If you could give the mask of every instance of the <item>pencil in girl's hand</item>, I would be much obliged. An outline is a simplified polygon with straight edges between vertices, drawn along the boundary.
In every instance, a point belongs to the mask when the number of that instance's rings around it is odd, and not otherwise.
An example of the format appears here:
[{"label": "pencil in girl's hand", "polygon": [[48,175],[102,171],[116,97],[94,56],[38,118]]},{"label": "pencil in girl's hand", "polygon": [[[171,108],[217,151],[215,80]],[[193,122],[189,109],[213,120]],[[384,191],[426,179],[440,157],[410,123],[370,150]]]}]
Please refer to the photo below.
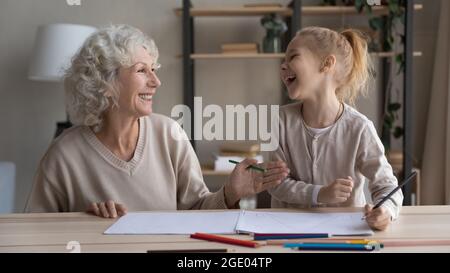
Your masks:
[{"label": "pencil in girl's hand", "polygon": [[378,208],[387,200],[396,192],[400,189],[405,185],[411,181],[416,176],[416,172],[412,172],[408,177],[393,190],[386,196],[373,207],[373,209],[377,209]]},{"label": "pencil in girl's hand", "polygon": [[[267,170],[253,165],[248,166],[250,167],[246,167],[248,168],[256,170],[261,172],[265,172]],[[234,160],[229,160],[229,162],[234,164],[238,164],[241,163]]]},{"label": "pencil in girl's hand", "polygon": [[[373,210],[378,208],[386,201],[395,193],[405,185],[411,181],[413,180],[413,179],[417,174],[416,172],[412,172],[409,176],[394,189],[380,201],[371,209]],[[364,215],[362,218],[362,220],[366,220],[364,219],[368,218]]]}]

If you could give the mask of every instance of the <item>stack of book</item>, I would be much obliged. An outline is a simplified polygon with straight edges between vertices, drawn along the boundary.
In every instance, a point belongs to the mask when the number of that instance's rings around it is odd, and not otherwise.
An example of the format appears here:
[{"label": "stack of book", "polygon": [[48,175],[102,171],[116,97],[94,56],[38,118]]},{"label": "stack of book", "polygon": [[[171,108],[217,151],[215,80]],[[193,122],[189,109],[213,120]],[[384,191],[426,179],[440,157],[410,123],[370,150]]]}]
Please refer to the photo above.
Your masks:
[{"label": "stack of book", "polygon": [[232,160],[240,162],[247,158],[252,158],[258,161],[258,163],[263,163],[263,158],[260,152],[260,147],[259,143],[255,142],[245,141],[230,141],[220,146],[220,151],[215,160],[214,165],[214,171],[232,171],[235,167],[235,165],[230,163],[229,160]]},{"label": "stack of book", "polygon": [[241,54],[254,53],[258,53],[258,44],[256,43],[227,43],[221,45],[222,53],[225,54]]}]

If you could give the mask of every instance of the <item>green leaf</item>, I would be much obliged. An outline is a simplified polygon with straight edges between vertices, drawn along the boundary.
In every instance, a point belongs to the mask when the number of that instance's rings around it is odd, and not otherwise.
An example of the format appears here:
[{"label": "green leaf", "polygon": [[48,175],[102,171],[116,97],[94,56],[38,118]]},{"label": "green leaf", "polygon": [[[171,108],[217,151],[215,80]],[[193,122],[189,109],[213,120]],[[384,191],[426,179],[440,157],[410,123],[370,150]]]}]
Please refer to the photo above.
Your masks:
[{"label": "green leaf", "polygon": [[383,43],[383,47],[385,51],[391,51],[392,49],[392,47],[390,43],[386,40],[384,40]]},{"label": "green leaf", "polygon": [[401,108],[401,104],[399,103],[390,103],[388,106],[388,110],[389,112],[393,112],[397,111]]},{"label": "green leaf", "polygon": [[392,1],[392,0],[388,2],[388,7],[390,12],[394,14],[397,14],[398,13],[400,9],[399,4],[397,1]]},{"label": "green leaf", "polygon": [[387,126],[385,127],[390,129],[389,130],[393,127],[394,119],[394,117],[390,114],[388,115],[386,115],[384,119],[384,126]]},{"label": "green leaf", "polygon": [[359,14],[360,13],[361,13],[364,7],[365,0],[355,0],[355,7]]},{"label": "green leaf", "polygon": [[395,128],[393,134],[393,135],[395,138],[399,138],[399,137],[403,136],[404,132],[403,128],[398,126],[396,127]]},{"label": "green leaf", "polygon": [[369,21],[369,26],[374,30],[381,30],[383,26],[383,23],[382,18],[378,17],[374,17],[376,18],[371,18]]},{"label": "green leaf", "polygon": [[405,65],[404,54],[402,53],[398,54],[397,54],[395,58],[396,63],[399,64],[399,68],[398,69],[397,74],[399,74],[404,71]]},{"label": "green leaf", "polygon": [[392,34],[388,34],[387,39],[387,40],[390,44],[392,46],[394,42],[394,36],[393,38]]},{"label": "green leaf", "polygon": [[367,4],[366,2],[365,5],[366,9],[367,7],[367,13],[370,17],[372,14],[372,6]]},{"label": "green leaf", "polygon": [[395,120],[395,116],[393,112],[390,112],[388,113],[389,117],[392,121],[393,123]]},{"label": "green leaf", "polygon": [[387,138],[390,138],[390,135],[385,138],[380,139],[382,140],[383,147],[384,145],[385,152],[388,152],[390,149],[390,139]]},{"label": "green leaf", "polygon": [[406,40],[406,36],[402,34],[399,35],[401,39],[401,43],[404,44],[405,44]]}]

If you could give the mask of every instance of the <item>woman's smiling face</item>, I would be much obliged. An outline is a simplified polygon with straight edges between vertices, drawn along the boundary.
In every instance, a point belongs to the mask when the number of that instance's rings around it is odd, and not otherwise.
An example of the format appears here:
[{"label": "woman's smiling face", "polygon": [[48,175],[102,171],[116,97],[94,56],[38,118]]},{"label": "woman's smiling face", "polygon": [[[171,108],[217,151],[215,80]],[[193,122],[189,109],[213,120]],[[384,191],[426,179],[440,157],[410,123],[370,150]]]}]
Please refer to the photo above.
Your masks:
[{"label": "woman's smiling face", "polygon": [[154,57],[153,57],[143,48],[136,49],[136,51],[132,66],[125,68],[120,68],[118,76],[119,86],[119,97],[118,101],[119,111],[123,113],[137,118],[151,114],[153,109],[152,110],[153,95],[156,93],[156,89],[161,85],[161,83],[156,74],[156,70],[159,66]]}]

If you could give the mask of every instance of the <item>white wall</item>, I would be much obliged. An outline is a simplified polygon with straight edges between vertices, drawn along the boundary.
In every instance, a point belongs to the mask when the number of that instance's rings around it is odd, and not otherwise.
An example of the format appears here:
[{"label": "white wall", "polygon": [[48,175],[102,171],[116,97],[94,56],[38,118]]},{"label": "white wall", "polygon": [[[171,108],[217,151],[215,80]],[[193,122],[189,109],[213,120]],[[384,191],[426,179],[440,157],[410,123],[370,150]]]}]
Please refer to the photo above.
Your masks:
[{"label": "white wall", "polygon": [[[16,210],[21,211],[28,194],[38,162],[51,142],[55,129],[55,122],[65,120],[64,98],[61,84],[34,82],[26,78],[29,60],[36,30],[38,25],[50,23],[81,23],[99,27],[112,23],[127,23],[139,28],[154,38],[160,50],[160,62],[163,66],[160,75],[162,85],[155,98],[155,111],[169,116],[172,106],[182,103],[182,60],[176,57],[182,52],[181,39],[181,18],[174,15],[173,9],[182,5],[181,1],[165,0],[81,0],[82,6],[68,6],[65,0],[0,0],[0,160],[14,161],[17,166]],[[281,101],[281,84],[278,77],[279,60],[225,60],[223,61],[200,61],[196,63],[196,93],[203,97],[204,104],[212,103],[221,105],[230,104],[273,104]],[[264,34],[258,18],[234,18],[204,18],[196,20],[196,48],[198,52],[217,52],[222,42],[260,42]],[[363,17],[358,19],[325,17],[327,18],[304,18],[303,25],[319,24],[323,26],[366,25],[367,19]],[[360,110],[374,120],[375,124],[379,125],[380,107],[379,92],[375,91],[358,103]],[[234,6],[257,1],[233,0],[199,0],[193,1],[195,6]],[[211,151],[217,150],[217,143],[200,142],[198,153],[201,162],[209,162]],[[426,79],[421,81],[419,77],[428,77],[430,73],[426,66],[416,80],[422,91],[429,85]],[[430,41],[429,31],[434,25],[429,21],[426,28],[421,29],[420,35]],[[431,56],[426,55],[426,61],[418,64],[431,65]],[[422,109],[427,105],[422,99],[417,106]],[[421,19],[425,21],[434,15],[426,13],[430,16]],[[303,1],[307,4],[318,1]],[[278,1],[285,4],[288,0]],[[274,2],[273,0],[257,2]]]}]

